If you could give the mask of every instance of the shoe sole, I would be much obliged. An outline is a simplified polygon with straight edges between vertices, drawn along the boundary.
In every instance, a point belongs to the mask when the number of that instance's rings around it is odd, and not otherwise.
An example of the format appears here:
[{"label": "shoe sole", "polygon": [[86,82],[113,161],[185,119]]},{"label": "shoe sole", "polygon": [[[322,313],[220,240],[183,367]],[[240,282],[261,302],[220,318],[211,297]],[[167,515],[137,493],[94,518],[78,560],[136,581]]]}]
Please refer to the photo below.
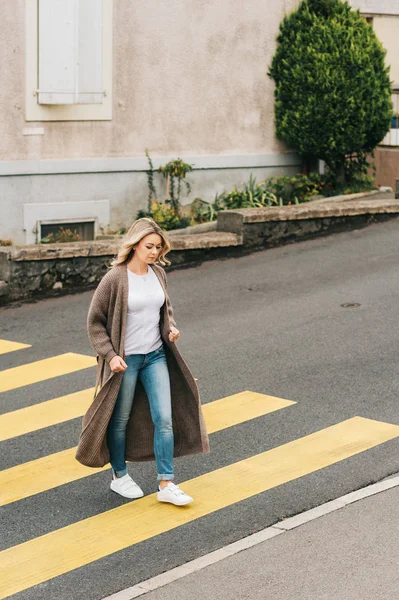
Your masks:
[{"label": "shoe sole", "polygon": [[143,491],[141,494],[132,496],[123,494],[116,490],[112,487],[110,486],[111,491],[112,491],[125,498],[130,499],[138,499],[144,496],[144,495]]},{"label": "shoe sole", "polygon": [[186,502],[179,503],[173,502],[169,500],[165,500],[157,498],[159,502],[168,503],[172,504],[176,506],[184,506],[189,504],[194,501],[193,500],[193,499]]}]

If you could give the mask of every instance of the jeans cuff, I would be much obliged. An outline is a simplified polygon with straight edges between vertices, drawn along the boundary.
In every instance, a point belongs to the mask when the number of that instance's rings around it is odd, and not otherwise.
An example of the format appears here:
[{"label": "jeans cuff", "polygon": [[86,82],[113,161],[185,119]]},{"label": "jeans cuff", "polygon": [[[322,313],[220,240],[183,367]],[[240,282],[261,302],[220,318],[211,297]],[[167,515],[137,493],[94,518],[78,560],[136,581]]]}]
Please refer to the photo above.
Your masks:
[{"label": "jeans cuff", "polygon": [[157,481],[164,480],[173,480],[174,478],[174,474],[158,474],[157,479]]},{"label": "jeans cuff", "polygon": [[115,474],[115,477],[117,472],[118,476],[118,477],[122,477],[128,473],[127,468],[125,468],[121,470],[117,470],[113,469],[113,473]]}]

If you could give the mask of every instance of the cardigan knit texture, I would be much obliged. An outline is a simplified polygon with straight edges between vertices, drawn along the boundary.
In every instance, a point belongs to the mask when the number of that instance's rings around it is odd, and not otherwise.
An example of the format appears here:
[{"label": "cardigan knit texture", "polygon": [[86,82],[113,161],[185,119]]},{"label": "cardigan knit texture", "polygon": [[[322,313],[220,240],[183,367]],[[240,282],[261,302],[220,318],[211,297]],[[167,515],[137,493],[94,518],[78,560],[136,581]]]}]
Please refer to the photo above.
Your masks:
[{"label": "cardigan knit texture", "polygon": [[[124,349],[128,303],[128,280],[127,263],[113,267],[107,272],[95,290],[90,306],[87,319],[88,338],[97,358],[96,384],[93,401],[83,418],[82,428],[76,453],[76,459],[84,465],[97,468],[106,465],[110,459],[106,436],[107,427],[113,411],[123,377],[123,372],[113,372],[109,364],[113,357],[118,355],[125,359]],[[174,457],[210,452],[209,440],[202,411],[198,388],[191,372],[178,349],[176,342],[170,342],[169,338],[170,326],[176,326],[172,307],[167,290],[166,274],[161,266],[155,264],[151,266],[165,292],[165,301],[160,311],[160,330],[168,366],[171,387],[172,409],[172,419],[174,435]],[[143,385],[137,380],[132,409],[126,433],[125,460],[134,462],[155,460],[154,447],[154,430],[147,397]]]}]

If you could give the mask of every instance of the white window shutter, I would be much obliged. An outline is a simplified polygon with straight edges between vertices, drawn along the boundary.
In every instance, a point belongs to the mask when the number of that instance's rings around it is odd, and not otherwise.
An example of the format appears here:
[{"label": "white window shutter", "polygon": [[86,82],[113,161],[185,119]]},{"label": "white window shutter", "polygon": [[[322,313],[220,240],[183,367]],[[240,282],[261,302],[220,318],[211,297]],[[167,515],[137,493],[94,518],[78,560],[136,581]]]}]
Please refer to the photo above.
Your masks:
[{"label": "white window shutter", "polygon": [[394,121],[395,123],[395,127],[390,129],[383,139],[380,143],[380,145],[385,146],[399,146],[399,90],[395,90],[392,96],[392,100],[395,117]]},{"label": "white window shutter", "polygon": [[102,0],[38,0],[39,4],[39,83],[38,100],[40,104],[71,104],[102,103],[103,99],[102,56],[102,25],[103,13]]},{"label": "white window shutter", "polygon": [[76,68],[77,58],[76,54],[77,0],[39,0],[39,26],[38,30],[39,50],[39,93],[38,97],[39,103],[48,104],[71,104],[75,102],[75,94]]},{"label": "white window shutter", "polygon": [[398,124],[399,118],[399,93],[397,92],[393,94],[392,98],[393,102],[393,106],[396,119],[396,127],[395,129],[391,129],[391,138],[392,145],[399,146],[399,122]]},{"label": "white window shutter", "polygon": [[103,17],[102,4],[102,0],[79,0],[79,44],[78,48],[79,62],[78,80],[79,92],[79,103],[101,103],[103,99],[102,56],[102,23]]}]

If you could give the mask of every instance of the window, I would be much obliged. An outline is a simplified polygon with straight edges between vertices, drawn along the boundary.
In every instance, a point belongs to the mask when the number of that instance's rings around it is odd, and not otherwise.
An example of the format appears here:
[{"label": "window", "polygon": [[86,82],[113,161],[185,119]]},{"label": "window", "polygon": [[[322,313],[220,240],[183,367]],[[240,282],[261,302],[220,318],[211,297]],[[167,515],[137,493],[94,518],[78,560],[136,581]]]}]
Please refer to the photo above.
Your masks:
[{"label": "window", "polygon": [[87,241],[94,240],[95,230],[95,225],[94,221],[80,221],[78,222],[73,222],[51,223],[41,222],[40,225],[39,240],[42,240],[51,234],[49,239],[62,233],[62,230],[68,230],[74,234],[76,233],[79,237],[79,241]]},{"label": "window", "polygon": [[390,131],[388,132],[380,144],[384,146],[399,146],[399,86],[394,86],[394,91],[392,95],[392,98],[394,114],[392,118]]},{"label": "window", "polygon": [[54,233],[58,231],[61,226],[66,229],[77,229],[78,233],[82,235],[84,240],[89,239],[94,239],[101,229],[109,227],[110,219],[110,204],[108,200],[96,200],[92,201],[71,201],[36,203],[27,203],[22,205],[23,211],[23,228],[25,232],[25,244],[36,244],[44,237],[50,233]]},{"label": "window", "polygon": [[97,120],[112,119],[112,0],[26,0],[27,67],[26,72],[26,120],[45,120]]}]

